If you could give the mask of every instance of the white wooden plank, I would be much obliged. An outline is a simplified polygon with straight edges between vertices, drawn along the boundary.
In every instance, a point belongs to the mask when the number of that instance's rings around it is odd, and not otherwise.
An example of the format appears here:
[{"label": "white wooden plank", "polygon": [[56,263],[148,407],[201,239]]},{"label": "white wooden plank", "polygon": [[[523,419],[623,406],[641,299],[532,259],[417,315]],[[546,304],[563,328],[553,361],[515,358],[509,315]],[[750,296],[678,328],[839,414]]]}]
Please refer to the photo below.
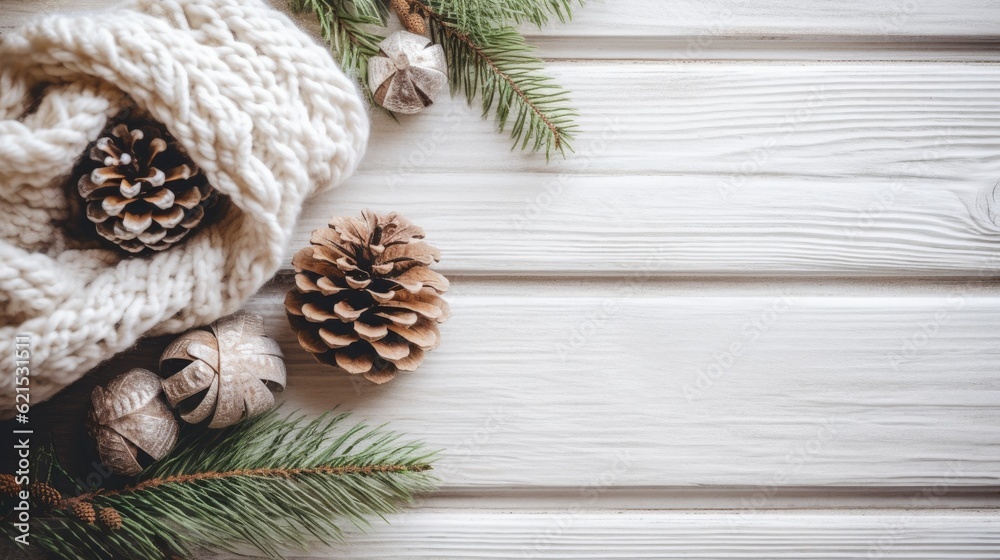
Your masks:
[{"label": "white wooden plank", "polygon": [[489,125],[459,102],[447,101],[426,114],[399,124],[378,117],[363,172],[345,187],[309,205],[292,244],[299,247],[332,213],[355,213],[361,206],[400,210],[427,227],[446,251],[445,270],[467,273],[615,273],[641,266],[650,273],[759,274],[974,274],[997,248],[996,183],[1000,170],[1000,76],[998,67],[956,64],[771,66],[625,64],[556,64],[563,78],[578,91],[582,130],[574,156],[547,165],[536,156],[506,151],[507,139],[487,134]]},{"label": "white wooden plank", "polygon": [[384,212],[399,211],[426,229],[430,240],[443,251],[440,269],[449,274],[504,275],[535,274],[610,275],[618,274],[743,276],[756,275],[884,275],[923,276],[1000,274],[1000,230],[993,182],[918,179],[861,181],[817,178],[752,177],[731,188],[722,177],[682,176],[507,174],[409,174],[397,176],[368,173],[351,179],[344,187],[324,194],[307,205],[295,230],[286,263],[289,268],[293,251],[309,243],[310,233],[336,215],[357,215],[365,207]]},{"label": "white wooden plank", "polygon": [[990,38],[882,38],[858,36],[802,37],[753,37],[629,36],[570,37],[542,34],[529,36],[530,44],[536,48],[539,56],[550,61],[611,60],[692,62],[697,61],[727,62],[736,61],[780,61],[929,62],[997,62],[1000,58],[997,42]]},{"label": "white wooden plank", "polygon": [[421,496],[418,505],[420,509],[458,510],[480,509],[490,511],[522,511],[545,510],[556,511],[580,509],[597,510],[694,510],[713,511],[751,508],[755,511],[800,510],[835,510],[916,509],[929,512],[933,510],[998,510],[1000,506],[1000,488],[983,486],[883,487],[794,487],[784,486],[777,488],[719,486],[685,487],[659,486],[603,487],[597,492],[591,492],[582,504],[580,487],[550,487],[443,489]]},{"label": "white wooden plank", "polygon": [[391,558],[400,560],[433,559],[579,559],[628,560],[659,558],[735,559],[821,558],[826,559],[885,558],[938,560],[945,559],[983,559],[1000,557],[1000,516],[991,511],[916,512],[911,510],[883,511],[707,512],[677,512],[591,511],[572,509],[540,512],[420,511],[389,518],[391,525],[380,525],[368,534],[351,534],[345,546],[311,552],[310,557],[355,560]]},{"label": "white wooden plank", "polygon": [[374,134],[361,169],[392,175],[414,172],[526,172],[621,175],[667,174],[716,177],[720,187],[738,191],[746,178],[758,176],[808,177],[832,181],[883,179],[910,181],[925,179],[981,181],[993,185],[1000,176],[1000,66],[950,63],[868,64],[861,63],[757,64],[581,62],[550,64],[550,71],[572,92],[580,129],[575,155],[546,164],[543,157],[509,150],[510,143],[461,100],[445,99],[423,114],[401,118],[401,125],[380,114],[373,114]]},{"label": "white wooden plank", "polygon": [[0,32],[4,32],[21,24],[28,20],[41,14],[84,11],[106,8],[120,2],[122,0],[34,0],[27,2],[16,0],[0,0]]},{"label": "white wooden plank", "polygon": [[1000,300],[964,282],[935,296],[785,296],[777,289],[767,295],[728,297],[725,291],[670,297],[664,289],[642,292],[640,277],[604,282],[603,296],[577,296],[572,282],[539,291],[487,286],[501,295],[483,295],[456,279],[452,318],[443,328],[444,342],[418,371],[377,388],[316,365],[298,346],[282,315],[283,286],[276,286],[256,298],[248,308],[265,316],[268,330],[283,346],[289,366],[288,400],[294,407],[317,413],[339,403],[358,414],[422,437],[433,447],[445,450],[439,472],[448,487],[573,486],[599,483],[605,486],[699,486],[703,485],[854,486],[988,485],[1000,482]]},{"label": "white wooden plank", "polygon": [[902,0],[827,0],[821,3],[804,3],[793,0],[634,0],[621,1],[589,1],[585,7],[577,9],[572,24],[548,28],[541,34],[571,37],[588,36],[623,37],[646,36],[686,36],[692,38],[692,46],[704,45],[721,36],[749,37],[770,39],[793,36],[826,37],[837,35],[891,39],[920,36],[965,37],[988,37],[997,35],[997,24],[1000,20],[1000,6],[988,0],[924,0],[909,2]]},{"label": "white wooden plank", "polygon": [[[820,4],[808,4],[791,0],[671,0],[630,0],[629,2],[589,1],[585,7],[576,9],[574,21],[568,24],[551,26],[540,32],[525,25],[525,32],[532,36],[592,37],[679,36],[689,37],[693,47],[706,44],[719,37],[773,38],[795,36],[820,37],[840,35],[885,39],[916,37],[996,37],[1000,15],[1000,7],[989,0],[877,0],[827,0]],[[35,13],[87,9],[112,5],[117,0],[50,0],[27,2],[5,0],[0,3],[0,27],[13,26]],[[287,10],[287,0],[273,0],[271,4]]]}]

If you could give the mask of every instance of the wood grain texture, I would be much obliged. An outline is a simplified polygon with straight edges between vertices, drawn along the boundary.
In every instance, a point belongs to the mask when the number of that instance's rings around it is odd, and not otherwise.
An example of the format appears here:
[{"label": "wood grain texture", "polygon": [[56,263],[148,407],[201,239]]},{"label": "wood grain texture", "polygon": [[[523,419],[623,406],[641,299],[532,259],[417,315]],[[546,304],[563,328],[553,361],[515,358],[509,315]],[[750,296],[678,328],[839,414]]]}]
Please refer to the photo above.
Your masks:
[{"label": "wood grain texture", "polygon": [[547,28],[539,35],[578,38],[590,36],[631,37],[688,36],[694,45],[705,44],[715,37],[726,36],[772,39],[786,37],[803,36],[812,38],[834,36],[856,38],[865,37],[889,40],[918,37],[996,37],[1000,20],[1000,6],[988,0],[923,0],[916,2],[888,0],[830,0],[812,4],[788,0],[662,0],[598,1],[590,0],[585,7],[576,9],[572,24]]},{"label": "wood grain texture", "polygon": [[[379,388],[320,367],[298,346],[283,316],[281,299],[290,282],[286,273],[247,304],[284,348],[290,369],[286,404],[316,414],[336,406],[411,434],[444,451],[438,468],[445,490],[370,534],[353,533],[347,546],[315,551],[312,557],[373,558],[989,558],[1000,558],[1000,516],[995,508],[1000,484],[1000,213],[996,188],[1000,172],[1000,4],[991,0],[770,0],[633,0],[589,2],[570,24],[525,31],[581,113],[575,155],[551,162],[517,151],[463,102],[444,99],[424,114],[394,122],[377,112],[367,158],[351,182],[309,203],[292,239],[293,250],[331,215],[356,214],[362,207],[400,211],[424,227],[445,256],[440,269],[453,277],[453,317],[443,328],[444,341],[420,370]],[[0,1],[0,34],[36,13],[107,7],[113,0]],[[147,341],[109,367],[153,366],[167,340]],[[82,407],[96,372],[66,393]],[[83,438],[68,428],[60,436],[79,447]],[[297,20],[315,32],[315,22],[303,15]],[[49,420],[71,426],[76,415]]]},{"label": "wood grain texture", "polygon": [[381,114],[373,115],[375,133],[361,170],[392,175],[409,172],[470,173],[540,172],[553,174],[658,175],[716,177],[719,188],[738,193],[747,177],[802,177],[834,183],[851,180],[889,179],[919,184],[921,180],[978,181],[993,186],[1000,177],[1000,66],[934,63],[690,64],[659,62],[627,63],[619,62],[551,63],[550,72],[573,93],[573,104],[579,112],[580,133],[573,144],[577,154],[547,163],[538,156],[511,150],[508,138],[489,134],[491,126],[461,100],[443,100],[428,112],[396,122]]},{"label": "wood grain texture", "polygon": [[[751,510],[719,511],[648,511],[586,510],[577,505],[564,509],[517,511],[464,511],[425,509],[388,517],[389,525],[378,522],[366,532],[348,527],[345,545],[312,548],[308,553],[289,551],[288,559],[320,558],[346,560],[532,560],[634,560],[658,558],[733,559],[841,559],[876,558],[918,560],[962,559],[983,560],[1000,557],[1000,517],[990,511],[964,510],[923,512],[903,510],[805,510],[758,512]],[[6,540],[0,542],[0,554],[29,560],[42,559],[13,551]],[[236,560],[245,556],[202,554],[196,557],[208,560]]]},{"label": "wood grain texture", "polygon": [[277,285],[251,302],[247,309],[265,316],[268,332],[282,344],[289,370],[287,401],[313,414],[338,405],[421,437],[444,452],[439,471],[447,487],[573,486],[834,485],[992,485],[1000,482],[1000,375],[1000,298],[980,295],[972,285],[960,284],[939,295],[914,297],[784,296],[778,289],[766,296],[728,297],[714,293],[671,297],[661,289],[643,292],[641,278],[603,284],[604,296],[576,295],[571,282],[545,290],[484,294],[456,279],[452,301],[453,318],[442,327],[443,342],[418,371],[377,387],[320,367],[296,344],[280,305],[285,285]]},{"label": "wood grain texture", "polygon": [[290,268],[291,253],[308,243],[311,231],[325,226],[333,215],[358,215],[364,207],[385,212],[397,210],[426,229],[429,240],[443,250],[440,270],[449,274],[482,275],[584,275],[831,276],[900,276],[987,275],[1000,273],[1000,226],[997,212],[1000,193],[985,181],[788,179],[784,177],[748,177],[735,192],[726,191],[724,178],[695,176],[504,174],[446,174],[435,176],[431,184],[422,174],[390,176],[369,173],[353,178],[345,186],[320,196],[307,205],[293,235],[285,268]]},{"label": "wood grain texture", "polygon": [[[580,63],[554,65],[559,77],[578,93],[582,130],[573,156],[546,164],[535,156],[506,151],[507,139],[490,133],[475,111],[448,99],[423,116],[398,123],[375,115],[375,135],[359,176],[308,206],[293,240],[297,248],[334,213],[353,214],[365,206],[398,210],[425,226],[446,252],[445,270],[466,273],[613,274],[640,268],[654,274],[940,275],[977,273],[998,247],[997,181],[1000,177],[1000,69],[993,65],[947,64],[757,65]],[[489,235],[468,235],[471,226]]]},{"label": "wood grain texture", "polygon": [[404,560],[429,559],[579,559],[630,560],[657,558],[737,559],[836,559],[881,558],[939,560],[943,558],[986,559],[1000,556],[1000,517],[990,512],[967,511],[920,513],[904,511],[803,511],[768,513],[740,512],[659,512],[583,511],[579,510],[503,513],[436,511],[421,511],[390,519],[391,527],[380,526],[368,535],[352,534],[348,546],[314,552],[310,557],[358,560],[390,558]]},{"label": "wood grain texture", "polygon": [[568,37],[542,34],[530,37],[531,45],[536,47],[539,56],[550,61],[609,60],[695,62],[699,61],[722,62],[806,62],[831,61],[876,62],[1000,62],[1000,50],[994,38],[945,38],[923,37],[906,40],[888,37],[774,37],[766,38],[711,36],[628,36]]},{"label": "wood grain texture", "polygon": [[[523,29],[532,38],[538,35],[574,38],[589,37],[682,36],[691,38],[692,46],[702,45],[718,37],[736,37],[769,39],[798,36],[815,37],[842,36],[897,40],[916,37],[996,37],[1000,18],[1000,6],[988,0],[879,0],[874,2],[861,0],[827,0],[821,4],[807,4],[793,0],[671,0],[634,0],[623,2],[591,0],[584,8],[577,8],[573,22],[565,25],[553,25],[540,32],[527,26]],[[118,0],[46,0],[27,2],[15,0],[0,0],[0,27],[11,27],[37,13],[92,9],[116,4]],[[286,10],[287,0],[272,0],[273,5]]]}]

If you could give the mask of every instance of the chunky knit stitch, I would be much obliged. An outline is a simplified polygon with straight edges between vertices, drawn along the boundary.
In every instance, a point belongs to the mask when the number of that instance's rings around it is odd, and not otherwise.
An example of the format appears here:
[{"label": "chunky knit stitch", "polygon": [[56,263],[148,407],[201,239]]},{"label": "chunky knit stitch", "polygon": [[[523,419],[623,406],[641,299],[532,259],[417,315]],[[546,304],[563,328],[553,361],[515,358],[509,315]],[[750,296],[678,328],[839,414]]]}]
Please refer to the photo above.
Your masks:
[{"label": "chunky knit stitch", "polygon": [[[293,225],[307,196],[338,184],[356,168],[369,134],[367,114],[353,83],[338,69],[328,53],[285,17],[258,0],[137,0],[104,13],[48,16],[4,37],[0,45],[0,203],[5,209],[0,222],[0,341],[11,344],[18,333],[31,337],[31,401],[43,401],[103,360],[133,344],[141,336],[179,332],[236,311],[280,266]],[[64,226],[72,212],[64,186],[78,160],[112,115],[132,104],[166,126],[217,190],[232,200],[224,216],[177,247],[145,258],[134,258],[78,241]],[[9,417],[13,409],[13,375],[0,376],[0,416]]]}]

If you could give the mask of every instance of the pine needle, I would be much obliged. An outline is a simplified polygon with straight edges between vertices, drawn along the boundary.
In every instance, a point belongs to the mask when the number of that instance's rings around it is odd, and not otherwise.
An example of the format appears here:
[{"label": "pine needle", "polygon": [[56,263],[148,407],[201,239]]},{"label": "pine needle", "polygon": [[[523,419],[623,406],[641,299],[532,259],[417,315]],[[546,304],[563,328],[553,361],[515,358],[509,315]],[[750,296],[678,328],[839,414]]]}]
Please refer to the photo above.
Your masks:
[{"label": "pine needle", "polygon": [[509,26],[490,28],[474,33],[465,33],[434,12],[428,11],[432,40],[444,48],[448,65],[449,79],[453,93],[463,91],[470,106],[478,95],[481,99],[484,118],[492,109],[495,113],[498,131],[503,131],[510,121],[514,147],[545,152],[547,159],[555,150],[565,154],[575,128],[573,120],[577,113],[566,107],[569,94],[548,77],[540,73],[545,64],[533,54],[533,49],[514,28]]},{"label": "pine needle", "polygon": [[571,9],[574,4],[582,5],[582,0],[425,0],[430,7],[444,18],[453,22],[455,26],[467,33],[481,33],[493,27],[529,22],[539,27],[548,23],[553,17],[564,23],[571,20]]},{"label": "pine needle", "polygon": [[96,524],[85,524],[63,510],[52,511],[51,516],[33,519],[32,541],[47,551],[67,559],[121,558],[127,560],[147,560],[187,554],[202,548],[239,553],[254,550],[269,557],[280,558],[286,551],[303,550],[315,542],[330,544],[342,541],[344,524],[366,529],[373,518],[383,518],[411,501],[415,493],[434,489],[434,480],[429,471],[433,456],[416,443],[400,443],[398,434],[360,424],[344,430],[340,427],[348,415],[325,415],[312,421],[295,415],[281,416],[273,411],[225,430],[200,430],[180,442],[172,454],[146,470],[134,484],[119,490],[102,491],[73,498],[67,504],[86,500],[98,508],[114,507],[122,517],[123,527],[115,532]]},{"label": "pine needle", "polygon": [[[556,151],[565,154],[575,129],[573,122],[576,113],[569,107],[569,94],[543,73],[544,65],[514,26],[525,21],[540,27],[554,19],[567,22],[571,17],[571,7],[583,0],[410,0],[429,21],[432,41],[441,45],[445,51],[452,95],[463,94],[470,105],[481,99],[484,118],[493,112],[498,131],[510,130],[514,148],[545,152],[547,159]],[[367,59],[379,52],[378,43],[383,39],[369,29],[387,24],[388,6],[384,0],[292,0],[293,9],[313,11],[319,19],[323,36],[346,71],[358,78],[371,103],[375,105],[367,82]]]}]

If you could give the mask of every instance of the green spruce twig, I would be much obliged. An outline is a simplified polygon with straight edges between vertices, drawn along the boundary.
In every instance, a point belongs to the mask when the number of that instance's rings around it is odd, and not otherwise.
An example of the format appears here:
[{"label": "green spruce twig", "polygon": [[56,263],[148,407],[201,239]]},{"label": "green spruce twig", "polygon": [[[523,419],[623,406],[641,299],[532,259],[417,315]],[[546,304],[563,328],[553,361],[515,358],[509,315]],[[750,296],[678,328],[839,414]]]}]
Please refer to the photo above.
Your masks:
[{"label": "green spruce twig", "polygon": [[548,158],[554,150],[565,154],[574,129],[573,120],[575,113],[565,106],[569,101],[567,92],[542,73],[544,63],[535,56],[520,34],[511,26],[490,27],[473,32],[464,32],[437,13],[421,0],[414,0],[424,11],[429,20],[432,40],[444,47],[448,65],[449,79],[453,92],[463,91],[470,106],[478,95],[481,99],[484,118],[492,108],[495,112],[498,131],[503,131],[511,119],[511,135],[516,146],[533,151],[544,151]]},{"label": "green spruce twig", "polygon": [[[64,558],[81,559],[114,558],[144,560],[191,554],[195,549],[206,548],[243,554],[252,549],[275,559],[290,550],[303,550],[316,541],[328,544],[342,541],[344,523],[366,529],[372,519],[396,512],[418,492],[432,490],[435,481],[429,472],[433,456],[416,443],[400,443],[396,434],[361,424],[345,430],[340,427],[347,415],[327,415],[311,421],[299,416],[280,416],[274,411],[224,430],[199,430],[180,442],[173,453],[145,471],[135,483],[120,489],[101,490],[65,500],[61,507],[32,522],[32,541],[47,551]],[[121,527],[115,531],[98,523],[86,523],[73,516],[73,506],[88,503],[98,511],[112,507],[121,516]]]},{"label": "green spruce twig", "polygon": [[571,10],[574,4],[583,5],[583,0],[423,0],[437,13],[460,29],[468,33],[478,33],[493,27],[528,22],[540,27],[548,23],[553,17],[562,22],[570,21],[572,16]]},{"label": "green spruce twig", "polygon": [[[564,22],[571,18],[571,7],[583,0],[408,0],[429,23],[431,40],[442,46],[446,55],[452,95],[463,93],[470,105],[480,98],[484,117],[494,112],[498,131],[509,129],[515,147],[532,151],[544,151],[547,158],[554,152],[566,153],[575,130],[574,119],[576,113],[570,108],[568,92],[543,73],[544,65],[514,26],[525,21],[541,27],[554,18]],[[378,43],[383,39],[372,28],[387,25],[387,0],[293,0],[293,8],[313,11],[320,21],[322,34],[347,72],[359,78],[370,101],[371,93],[367,85],[367,59],[378,52]]]}]

